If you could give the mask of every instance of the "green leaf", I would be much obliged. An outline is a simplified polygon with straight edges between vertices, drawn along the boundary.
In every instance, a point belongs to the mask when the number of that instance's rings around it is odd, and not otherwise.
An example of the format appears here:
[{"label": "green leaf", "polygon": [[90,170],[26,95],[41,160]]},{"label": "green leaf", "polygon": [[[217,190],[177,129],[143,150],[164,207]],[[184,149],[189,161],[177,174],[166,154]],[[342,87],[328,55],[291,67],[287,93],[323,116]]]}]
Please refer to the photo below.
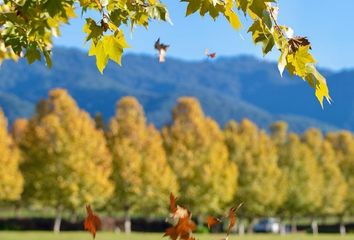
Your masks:
[{"label": "green leaf", "polygon": [[27,48],[25,56],[27,59],[29,64],[32,64],[34,61],[39,60],[40,62],[41,58],[41,54],[39,50],[34,46],[31,46]]},{"label": "green leaf", "polygon": [[199,10],[201,6],[202,0],[190,0],[188,4],[186,12],[186,16],[188,16],[194,13]]},{"label": "green leaf", "polygon": [[270,34],[266,40],[265,40],[262,50],[263,50],[263,54],[265,55],[270,52],[273,48],[275,43],[274,41],[274,37],[271,35]]},{"label": "green leaf", "polygon": [[246,15],[248,7],[249,1],[250,0],[238,0],[237,2],[237,6],[239,10],[240,8],[244,13]]},{"label": "green leaf", "polygon": [[51,52],[49,51],[45,51],[43,52],[46,62],[46,63],[49,69],[50,68],[52,67],[52,65]]},{"label": "green leaf", "polygon": [[272,28],[272,21],[269,11],[263,11],[263,17],[262,19],[264,24],[270,29]]},{"label": "green leaf", "polygon": [[84,25],[84,29],[83,29],[86,34],[87,32],[86,42],[90,41],[92,38],[95,42],[96,41],[103,35],[104,30],[101,26],[97,25],[95,21],[91,18],[87,18],[86,20],[86,24]]},{"label": "green leaf", "polygon": [[210,5],[211,5],[209,1],[210,0],[203,0],[202,3],[200,10],[200,15],[203,16],[208,12],[209,12]]},{"label": "green leaf", "polygon": [[216,19],[219,15],[219,11],[216,6],[210,5],[209,8],[209,14],[215,21]]},{"label": "green leaf", "polygon": [[249,8],[257,17],[262,18],[263,16],[263,11],[266,10],[267,10],[267,4],[265,3],[275,2],[275,0],[252,0],[252,1],[249,6]]}]

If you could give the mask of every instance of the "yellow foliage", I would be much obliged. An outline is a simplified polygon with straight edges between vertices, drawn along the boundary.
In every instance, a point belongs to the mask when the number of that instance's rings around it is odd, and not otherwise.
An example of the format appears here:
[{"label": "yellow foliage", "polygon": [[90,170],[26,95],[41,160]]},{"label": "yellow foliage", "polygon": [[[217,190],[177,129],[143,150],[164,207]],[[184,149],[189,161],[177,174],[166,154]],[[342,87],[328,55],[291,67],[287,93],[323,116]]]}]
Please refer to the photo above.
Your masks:
[{"label": "yellow foliage", "polygon": [[19,152],[7,130],[7,121],[1,109],[0,110],[0,201],[12,201],[19,200],[23,189],[23,178],[21,173],[19,169],[20,160],[20,156]]},{"label": "yellow foliage", "polygon": [[163,134],[168,155],[168,159],[177,176],[178,181],[180,185],[181,197],[181,201],[187,206],[192,209],[194,213],[201,215],[213,212],[216,213],[221,213],[226,204],[229,204],[233,198],[236,188],[236,181],[238,173],[237,168],[235,163],[229,161],[227,149],[224,143],[224,138],[222,132],[216,122],[209,118],[205,117],[197,99],[185,97],[179,99],[177,105],[173,111],[173,124],[163,130]]},{"label": "yellow foliage", "polygon": [[44,206],[57,207],[61,206],[67,209],[75,209],[88,203],[103,206],[111,195],[113,190],[113,185],[109,179],[111,175],[111,157],[107,147],[103,132],[95,128],[95,123],[86,112],[79,109],[75,102],[64,89],[54,89],[49,94],[49,99],[40,102],[37,106],[37,112],[28,123],[28,127],[20,144],[24,154],[25,160],[22,167],[25,178],[25,187],[24,198],[32,203]]},{"label": "yellow foliage", "polygon": [[126,211],[130,211],[148,214],[153,214],[158,215],[166,213],[166,204],[170,191],[177,192],[177,185],[175,176],[167,162],[160,134],[152,125],[147,126],[146,121],[142,107],[134,97],[124,97],[118,103],[115,116],[110,123],[110,128],[107,134],[109,145],[113,158],[113,180],[117,186],[111,203],[116,207],[122,208]]}]

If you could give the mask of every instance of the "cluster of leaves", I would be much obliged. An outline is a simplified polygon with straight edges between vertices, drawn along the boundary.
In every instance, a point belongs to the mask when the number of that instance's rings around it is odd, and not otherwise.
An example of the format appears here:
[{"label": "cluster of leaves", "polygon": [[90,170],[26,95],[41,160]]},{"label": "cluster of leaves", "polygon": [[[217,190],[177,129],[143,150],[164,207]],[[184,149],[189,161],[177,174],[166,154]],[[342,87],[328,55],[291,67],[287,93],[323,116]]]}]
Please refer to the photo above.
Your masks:
[{"label": "cluster of leaves", "polygon": [[142,26],[148,29],[149,21],[153,19],[165,21],[170,21],[167,9],[162,3],[156,0],[151,0],[121,1],[117,0],[107,1],[88,1],[82,0],[80,3],[84,11],[91,9],[99,10],[102,15],[102,18],[97,25],[95,20],[91,18],[86,18],[86,23],[84,27],[84,31],[87,35],[86,42],[91,41],[91,47],[89,51],[89,56],[96,56],[96,64],[101,74],[110,59],[121,65],[121,59],[124,49],[129,47],[125,40],[122,30],[120,29],[122,25],[129,25],[132,31],[135,26]]},{"label": "cluster of leaves", "polygon": [[236,224],[236,213],[238,210],[243,204],[244,203],[240,203],[237,208],[233,207],[229,209],[229,212],[227,216],[222,218],[212,217],[214,216],[208,216],[207,221],[208,228],[210,229],[214,226],[220,223],[222,223],[224,218],[228,219],[228,226],[226,235],[225,240],[227,240],[230,234],[232,229]]},{"label": "cluster of leaves", "polygon": [[97,67],[101,73],[107,64],[109,59],[121,64],[121,58],[124,48],[128,47],[121,29],[121,25],[128,25],[133,29],[135,25],[142,26],[147,28],[150,20],[155,19],[165,21],[170,21],[166,7],[161,2],[154,0],[137,0],[131,1],[109,0],[60,0],[56,1],[42,0],[5,0],[0,6],[0,62],[7,58],[11,58],[15,60],[22,56],[26,57],[29,63],[39,60],[44,56],[48,67],[52,65],[51,60],[52,38],[60,35],[60,26],[64,24],[68,24],[72,18],[76,17],[75,8],[80,6],[83,14],[87,11],[98,11],[102,17],[97,21],[92,18],[87,18],[83,31],[87,34],[86,41],[92,41],[89,56],[96,56]]},{"label": "cluster of leaves", "polygon": [[76,16],[74,6],[74,0],[62,0],[58,1],[38,0],[4,0],[0,6],[0,63],[5,59],[10,58],[16,60],[21,57],[26,57],[29,63],[32,63],[37,60],[41,60],[44,55],[44,57],[48,66],[52,66],[51,58],[52,42],[52,38],[60,35],[60,25],[69,23],[70,19]]},{"label": "cluster of leaves", "polygon": [[196,240],[193,236],[193,232],[196,228],[196,224],[193,221],[191,212],[186,208],[180,206],[176,204],[176,199],[172,193],[170,195],[170,215],[168,219],[168,220],[172,225],[172,226],[166,229],[164,236],[168,237],[172,240],[178,240],[176,239],[185,240]]},{"label": "cluster of leaves", "polygon": [[[196,228],[196,225],[192,219],[192,213],[188,209],[177,204],[176,197],[170,192],[170,214],[167,220],[172,226],[167,228],[165,231],[164,237],[168,237],[172,240],[195,240],[195,237],[193,236],[193,232]],[[93,212],[89,204],[86,207],[87,212],[87,216],[84,221],[84,229],[91,233],[94,239],[97,231],[101,225],[101,221],[99,217],[93,213]],[[227,240],[230,234],[232,229],[236,224],[236,211],[242,206],[242,202],[237,208],[234,207],[230,208],[229,212],[226,218],[228,219],[228,226],[226,236],[225,240]],[[212,216],[208,216],[207,223],[209,229],[217,224],[222,223],[222,220],[218,218]]]},{"label": "cluster of leaves", "polygon": [[[125,40],[124,35],[121,29],[122,25],[130,26],[131,30],[136,26],[148,27],[150,20],[170,21],[167,8],[158,0],[136,0],[130,1],[122,0],[63,0],[59,1],[37,0],[6,0],[0,6],[0,61],[6,58],[17,59],[22,56],[27,57],[29,64],[36,60],[41,60],[41,55],[44,55],[48,66],[52,66],[50,54],[52,46],[52,37],[60,35],[59,27],[63,24],[68,23],[71,18],[75,17],[74,6],[81,6],[83,14],[87,11],[95,11],[100,13],[100,19],[87,18],[84,28],[86,35],[86,42],[91,41],[90,56],[96,56],[96,64],[101,74],[110,59],[121,65],[121,59],[124,49],[129,47]],[[264,56],[275,47],[280,51],[279,70],[282,75],[285,68],[293,75],[299,76],[308,82],[315,90],[315,94],[323,108],[323,98],[331,101],[325,78],[318,72],[315,66],[316,61],[310,52],[311,46],[306,37],[294,37],[292,28],[277,23],[278,7],[274,6],[277,0],[183,0],[187,5],[186,16],[198,12],[202,16],[209,14],[214,20],[220,15],[224,16],[234,29],[238,30],[242,26],[238,12],[250,17],[253,23],[248,30],[252,35],[254,43],[262,45]]]},{"label": "cluster of leaves", "polygon": [[[315,94],[322,107],[324,97],[330,104],[331,100],[325,78],[319,73],[315,66],[316,61],[310,52],[311,45],[306,37],[298,37],[293,35],[293,30],[288,27],[278,25],[277,21],[273,13],[274,12],[271,7],[267,14],[265,14],[265,19],[257,19],[249,29],[252,34],[254,42],[262,44],[263,54],[265,55],[272,50],[275,45],[280,50],[281,54],[278,63],[278,68],[282,76],[284,69],[286,68],[290,74],[298,76],[307,81],[310,86],[315,89]],[[270,19],[274,21],[269,21]]]},{"label": "cluster of leaves", "polygon": [[186,0],[188,3],[186,15],[188,15],[198,11],[202,17],[207,13],[215,20],[221,12],[230,23],[234,29],[240,29],[242,25],[240,19],[233,9],[237,9],[247,15],[252,19],[253,23],[248,30],[252,35],[253,40],[255,44],[261,44],[264,56],[271,51],[275,46],[281,53],[278,66],[281,75],[286,67],[291,75],[295,75],[300,77],[307,81],[315,90],[315,95],[323,108],[323,98],[326,98],[329,103],[331,100],[325,78],[319,73],[315,67],[316,61],[309,51],[312,47],[306,37],[297,37],[293,36],[293,30],[289,27],[283,25],[279,25],[277,21],[277,16],[279,10],[277,6],[272,5],[277,0],[239,0],[235,1],[231,0],[221,1],[215,0],[211,1],[207,0]]}]

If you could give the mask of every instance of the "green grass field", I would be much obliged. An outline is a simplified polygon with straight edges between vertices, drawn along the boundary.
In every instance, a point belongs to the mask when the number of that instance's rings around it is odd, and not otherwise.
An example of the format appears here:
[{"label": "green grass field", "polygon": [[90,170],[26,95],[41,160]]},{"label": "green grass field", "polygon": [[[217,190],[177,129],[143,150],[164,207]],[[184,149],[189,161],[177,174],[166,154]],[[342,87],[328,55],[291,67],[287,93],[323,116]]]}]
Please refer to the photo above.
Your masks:
[{"label": "green grass field", "polygon": [[[92,236],[85,232],[64,232],[59,234],[55,234],[50,232],[30,232],[0,231],[0,240],[92,240]],[[354,235],[341,236],[339,235],[323,235],[315,236],[303,234],[289,235],[284,236],[272,235],[265,235],[252,234],[254,235],[242,236],[232,235],[228,240],[271,240],[275,239],[298,240],[354,240]],[[118,234],[107,232],[98,232],[95,240],[157,240],[168,239],[166,238],[162,238],[162,234],[140,233],[134,233],[129,235],[123,234]],[[196,235],[197,239],[202,240],[219,240],[225,236],[221,235],[216,235],[203,234],[199,235]]]}]

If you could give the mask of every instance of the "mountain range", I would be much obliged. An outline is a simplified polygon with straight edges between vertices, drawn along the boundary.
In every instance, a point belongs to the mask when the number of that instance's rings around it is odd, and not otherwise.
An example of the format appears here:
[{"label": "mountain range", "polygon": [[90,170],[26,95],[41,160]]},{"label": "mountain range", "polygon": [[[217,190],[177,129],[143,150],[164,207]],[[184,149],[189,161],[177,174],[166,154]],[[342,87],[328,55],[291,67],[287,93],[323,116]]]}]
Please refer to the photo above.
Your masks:
[{"label": "mountain range", "polygon": [[333,100],[331,105],[325,103],[325,109],[321,108],[314,95],[314,91],[302,80],[285,75],[280,77],[276,64],[250,56],[241,56],[225,58],[220,57],[215,60],[187,61],[169,58],[164,64],[159,64],[155,56],[129,54],[124,56],[122,68],[112,62],[108,65],[103,75],[99,73],[95,65],[95,59],[78,49],[57,47],[53,53],[53,69],[47,69],[42,62],[29,65],[23,60],[17,63],[10,61],[4,62],[0,68],[0,104],[11,123],[18,117],[29,117],[34,111],[36,102],[42,98],[46,98],[49,90],[58,87],[66,88],[76,100],[81,108],[85,109],[93,115],[99,111],[107,122],[114,113],[116,102],[123,96],[129,95],[137,97],[144,107],[148,120],[160,127],[171,122],[171,111],[180,96],[193,96],[199,99],[206,115],[210,116],[218,121],[222,126],[230,119],[240,120],[244,118],[249,118],[263,128],[267,128],[273,122],[279,120],[287,120],[292,131],[301,132],[310,127],[318,127],[325,131],[343,129],[354,131],[354,70],[332,71],[325,68],[320,71],[326,76]]}]

